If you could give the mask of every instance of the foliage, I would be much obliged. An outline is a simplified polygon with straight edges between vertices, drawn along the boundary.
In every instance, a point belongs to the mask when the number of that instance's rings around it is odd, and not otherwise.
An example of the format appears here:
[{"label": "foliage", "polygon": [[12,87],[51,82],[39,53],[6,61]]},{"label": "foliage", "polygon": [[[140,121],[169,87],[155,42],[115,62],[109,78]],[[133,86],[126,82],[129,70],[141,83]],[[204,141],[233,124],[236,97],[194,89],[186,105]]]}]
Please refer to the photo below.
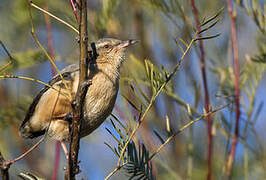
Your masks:
[{"label": "foliage", "polygon": [[[127,172],[130,176],[129,180],[130,179],[154,179],[152,172],[152,164],[149,160],[149,153],[144,144],[140,145],[139,144],[139,148],[137,148],[135,142],[131,141],[128,146],[127,149],[127,153],[123,155],[122,162],[123,160],[123,167]],[[111,122],[113,129],[112,131],[106,128],[107,131],[113,138],[117,143],[117,147],[113,147],[107,143],[105,143],[108,147],[114,154],[117,158],[119,158],[121,154],[122,149],[124,146],[128,138],[128,136],[130,132],[130,128],[129,126],[124,124],[114,116],[113,117],[115,121],[115,123],[111,118]],[[119,137],[113,134],[116,133]]]},{"label": "foliage", "polygon": [[155,178],[153,177],[152,172],[152,164],[153,163],[149,162],[149,153],[146,148],[144,144],[142,144],[141,148],[137,149],[134,143],[130,143],[127,148],[129,161],[128,162],[125,167],[125,168],[129,174],[131,174],[130,178],[128,179],[139,179],[137,180],[147,179],[151,180]]},{"label": "foliage", "polygon": [[[233,104],[235,99],[235,88],[230,37],[229,33],[231,28],[226,13],[223,9],[225,2],[205,0],[196,3],[201,24],[201,32],[196,31],[191,5],[186,0],[134,0],[130,1],[112,0],[95,1],[88,0],[89,41],[93,41],[102,37],[115,37],[121,39],[140,39],[140,43],[129,51],[124,65],[121,70],[120,91],[110,123],[105,123],[107,136],[101,137],[100,129],[86,139],[80,147],[88,145],[88,150],[83,148],[80,156],[82,169],[81,178],[90,179],[106,176],[111,172],[115,173],[121,169],[126,170],[116,174],[118,179],[123,179],[124,173],[130,179],[204,179],[206,175],[206,157],[207,131],[206,127],[202,79],[200,73],[201,66],[199,48],[196,43],[203,39],[211,107],[230,104],[222,111],[216,111],[212,109],[213,159],[213,179],[225,178],[223,170],[227,160],[233,136],[235,109]],[[25,83],[16,91],[7,78],[22,72],[24,77],[35,76],[28,80],[34,81],[36,74],[41,75],[39,83],[43,83],[51,77],[45,68],[48,59],[43,50],[47,51],[46,44],[46,29],[43,12],[31,7],[33,19],[29,17],[28,4],[24,0],[0,2],[0,26],[0,38],[10,52],[11,59],[2,47],[0,66],[0,133],[1,137],[0,148],[10,153],[4,156],[12,158],[16,154],[25,151],[24,142],[20,139],[16,130],[24,116],[27,107],[37,89]],[[235,0],[235,7],[237,19],[237,30],[239,43],[241,106],[239,146],[233,168],[232,179],[265,179],[265,134],[263,130],[265,111],[264,81],[265,77],[265,13],[261,1],[251,0]],[[76,33],[56,20],[51,18],[54,47],[57,58],[73,61],[78,58],[78,45],[75,39]],[[50,179],[52,169],[51,160],[53,153],[44,150],[54,148],[48,140],[36,153],[24,159],[21,164],[16,164],[10,168],[11,174],[15,175],[19,172],[38,172],[38,176]],[[75,19],[68,1],[47,1],[48,11],[77,28]],[[35,35],[34,40],[30,35],[30,20],[34,21]],[[40,7],[44,8],[44,0],[32,1]],[[109,149],[102,147],[103,137]],[[35,72],[35,68],[28,67],[39,67],[40,72]],[[38,41],[38,50],[33,40]],[[117,159],[116,166],[110,163]],[[60,171],[60,178],[63,179],[63,171]]]},{"label": "foliage", "polygon": [[[47,59],[44,54],[43,54],[41,50],[31,49],[21,52],[14,53],[12,54],[13,58],[13,63],[4,71],[7,75],[7,73],[11,73],[17,70],[28,68],[34,66],[39,63],[46,61]],[[3,58],[4,62],[5,62],[9,61],[4,59]]]}]

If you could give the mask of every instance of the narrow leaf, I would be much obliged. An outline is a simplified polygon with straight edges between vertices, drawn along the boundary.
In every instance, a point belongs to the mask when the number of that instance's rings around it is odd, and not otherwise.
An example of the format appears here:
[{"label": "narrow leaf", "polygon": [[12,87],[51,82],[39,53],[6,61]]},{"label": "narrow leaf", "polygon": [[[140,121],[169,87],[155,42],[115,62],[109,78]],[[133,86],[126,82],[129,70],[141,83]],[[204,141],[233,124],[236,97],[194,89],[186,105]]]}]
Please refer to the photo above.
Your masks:
[{"label": "narrow leaf", "polygon": [[160,135],[156,130],[153,130],[153,131],[158,138],[163,145],[165,141],[163,139]]},{"label": "narrow leaf", "polygon": [[195,41],[199,40],[203,40],[212,39],[217,37],[221,35],[220,33],[212,36],[208,36],[197,38],[195,40]]},{"label": "narrow leaf", "polygon": [[223,6],[213,17],[211,17],[200,25],[201,26],[203,26],[207,24],[219,16],[221,16],[219,15],[223,12],[224,8]]},{"label": "narrow leaf", "polygon": [[188,45],[183,39],[179,38],[177,39],[182,42],[186,47],[187,49],[188,47]]},{"label": "narrow leaf", "polygon": [[105,128],[108,132],[118,143],[122,145],[121,143],[111,131],[107,128]]},{"label": "narrow leaf", "polygon": [[105,145],[117,156],[118,159],[119,157],[118,153],[108,144],[109,143],[104,142]]}]

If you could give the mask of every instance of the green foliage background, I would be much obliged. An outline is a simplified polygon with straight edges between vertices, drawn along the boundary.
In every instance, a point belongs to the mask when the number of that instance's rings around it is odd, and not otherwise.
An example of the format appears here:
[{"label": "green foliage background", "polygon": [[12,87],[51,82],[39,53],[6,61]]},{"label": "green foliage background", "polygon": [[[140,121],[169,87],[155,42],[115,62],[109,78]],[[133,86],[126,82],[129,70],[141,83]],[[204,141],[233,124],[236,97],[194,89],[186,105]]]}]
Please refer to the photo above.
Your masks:
[{"label": "green foliage background", "polygon": [[[139,39],[140,43],[130,49],[127,53],[127,59],[121,71],[120,90],[116,106],[113,113],[129,130],[133,128],[140,110],[145,109],[157,86],[166,80],[165,76],[177,63],[182,54],[174,40],[180,37],[187,43],[191,40],[193,33],[191,26],[195,24],[190,3],[185,0],[88,0],[89,41],[93,41],[103,37],[112,37],[120,39]],[[265,139],[266,135],[264,130],[266,113],[265,102],[266,98],[265,67],[266,42],[265,29],[265,5],[264,1],[234,1],[237,12],[237,27],[240,63],[241,112],[239,144],[237,149],[232,178],[237,179],[266,179],[266,160],[265,153],[266,143]],[[131,152],[140,151],[139,147],[145,147],[145,152],[153,152],[160,146],[161,142],[193,119],[204,113],[204,96],[199,59],[200,53],[196,42],[183,61],[180,69],[161,93],[139,129],[131,147],[136,146]],[[27,1],[23,0],[0,1],[0,40],[5,44],[15,61],[8,69],[0,74],[13,74],[27,76],[47,82],[51,77],[51,70],[49,62],[32,38]],[[206,120],[201,120],[180,134],[152,160],[152,175],[158,179],[205,179],[207,170],[207,135]],[[32,99],[42,86],[32,82],[16,79],[0,79],[0,150],[8,160],[16,157],[36,142],[24,140],[18,135],[18,128]],[[213,109],[234,100],[234,79],[230,35],[230,24],[227,11],[224,10],[218,23],[203,35],[207,36],[222,33],[219,37],[204,41],[206,57],[207,76],[211,105]],[[118,146],[113,137],[121,137],[118,131],[108,118],[104,124],[92,134],[81,141],[80,163],[82,171],[78,178],[93,179],[102,179],[114,168],[117,159],[115,155],[110,149]],[[213,124],[212,131],[214,135],[213,144],[213,179],[224,179],[224,169],[229,153],[234,125],[234,106],[232,105],[212,115]],[[54,153],[54,141],[48,140],[36,150],[24,159],[11,167],[10,174],[15,180],[20,172],[28,171],[50,180],[53,169]],[[78,34],[57,21],[51,18],[53,39],[57,64],[61,69],[68,64],[78,62],[78,44],[75,38]],[[68,1],[58,0],[48,0],[47,4],[50,12],[76,27],[78,27]],[[225,1],[200,0],[195,2],[202,20],[215,14],[220,8],[227,6]],[[47,48],[46,27],[43,13],[33,8],[33,17],[36,34],[42,44]],[[125,169],[114,175],[112,179],[124,179],[133,175]],[[6,64],[9,60],[3,49],[0,49],[0,67]],[[58,178],[63,179],[65,160],[62,155]],[[136,164],[136,156],[126,155],[133,160],[133,167],[141,165],[141,160]],[[43,0],[33,2],[41,7],[45,6]],[[170,122],[170,132],[166,127],[166,115]],[[154,76],[152,81],[148,68],[153,68]],[[108,142],[111,148],[106,147],[103,142]],[[150,175],[151,171],[147,168],[146,172]],[[106,126],[110,132],[106,131]]]}]

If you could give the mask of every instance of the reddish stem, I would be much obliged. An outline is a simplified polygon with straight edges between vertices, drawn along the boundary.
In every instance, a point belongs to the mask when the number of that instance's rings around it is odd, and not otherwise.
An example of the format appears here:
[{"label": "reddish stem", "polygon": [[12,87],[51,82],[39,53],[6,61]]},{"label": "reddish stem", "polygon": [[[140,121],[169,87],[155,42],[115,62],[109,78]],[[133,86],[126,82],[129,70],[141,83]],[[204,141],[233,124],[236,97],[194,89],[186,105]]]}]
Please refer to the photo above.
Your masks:
[{"label": "reddish stem", "polygon": [[59,168],[60,156],[60,146],[61,148],[60,143],[60,141],[57,141],[56,144],[55,157],[54,168],[52,178],[52,180],[56,180],[57,176],[58,168]]},{"label": "reddish stem", "polygon": [[235,125],[235,132],[233,138],[232,146],[231,149],[227,163],[226,168],[226,174],[228,178],[229,179],[230,179],[233,161],[234,161],[235,154],[238,141],[239,131],[240,108],[240,97],[239,78],[239,66],[238,47],[237,41],[236,22],[236,13],[233,13],[232,2],[231,0],[227,0],[227,4],[228,12],[230,17],[231,23],[231,34],[233,49],[233,59],[234,65],[235,85],[235,106],[236,110]]},{"label": "reddish stem", "polygon": [[[50,56],[53,60],[55,60],[54,49],[52,39],[52,37],[51,24],[49,15],[45,14],[44,13],[46,26],[47,32],[47,36],[48,48],[48,52]],[[54,66],[50,63],[51,64],[52,76],[55,76],[56,74],[56,70]],[[44,7],[45,5],[44,9],[47,11],[48,11],[48,7],[47,6],[46,1],[44,1]]]},{"label": "reddish stem", "polygon": [[77,22],[79,23],[79,18],[76,6],[77,4],[78,3],[74,0],[70,0],[70,3],[73,10],[73,12],[75,16]]},{"label": "reddish stem", "polygon": [[0,151],[0,165],[1,179],[4,180],[9,180],[9,172],[8,172],[10,165],[6,165],[6,162],[1,153]]},{"label": "reddish stem", "polygon": [[[47,31],[47,36],[48,48],[48,52],[50,56],[53,60],[55,60],[54,47],[53,48],[52,34],[50,18],[47,14],[44,14],[45,18],[46,27]],[[59,165],[60,159],[60,142],[58,141],[56,142],[55,155],[55,159],[53,172],[52,176],[52,180],[56,180],[58,172]],[[50,62],[51,68],[52,77],[56,75],[56,70],[54,66]],[[47,12],[48,11],[48,7],[46,1],[44,1],[44,8]]]},{"label": "reddish stem", "polygon": [[[206,74],[205,63],[205,54],[204,49],[203,42],[201,39],[199,42],[200,53],[201,55],[200,59],[201,63],[201,71],[203,82],[205,98],[205,105],[206,113],[208,114],[210,111],[210,105],[208,87]],[[213,136],[211,131],[212,127],[212,123],[210,115],[207,115],[207,120],[208,138],[208,144],[207,165],[208,169],[207,176],[207,180],[209,180],[211,179],[212,171],[212,144]],[[194,0],[191,0],[192,9],[195,19],[196,23],[197,31],[200,31],[201,29],[199,20],[198,11],[194,2]],[[199,33],[199,38],[202,37],[201,33],[200,35]]]}]

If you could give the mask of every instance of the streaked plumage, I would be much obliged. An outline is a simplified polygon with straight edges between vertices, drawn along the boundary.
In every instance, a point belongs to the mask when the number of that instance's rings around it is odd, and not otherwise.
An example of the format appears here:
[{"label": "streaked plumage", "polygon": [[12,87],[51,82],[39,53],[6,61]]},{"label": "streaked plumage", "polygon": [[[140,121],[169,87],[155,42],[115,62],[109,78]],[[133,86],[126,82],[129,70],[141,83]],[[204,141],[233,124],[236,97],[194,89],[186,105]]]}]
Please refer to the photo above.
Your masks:
[{"label": "streaked plumage", "polygon": [[[131,40],[123,41],[109,38],[99,40],[95,43],[98,55],[99,55],[96,60],[95,70],[90,74],[92,77],[92,83],[87,92],[84,107],[84,120],[81,132],[82,137],[83,137],[89,134],[102,124],[102,123],[111,113],[115,103],[119,86],[119,70],[124,60],[124,52],[127,46],[137,43]],[[64,119],[65,116],[71,112],[71,103],[66,96],[62,95],[68,92],[63,83],[59,75],[57,75],[48,83],[53,87],[60,91],[60,95],[57,91],[49,87],[43,88],[35,98],[32,103],[20,128],[20,134],[26,138],[34,138],[44,134],[49,125],[48,135],[53,138],[62,141],[67,140],[69,131],[68,126],[69,122]],[[71,92],[72,97],[74,97],[77,90],[79,79],[79,67],[76,63],[68,66],[61,72],[67,85]]]}]

